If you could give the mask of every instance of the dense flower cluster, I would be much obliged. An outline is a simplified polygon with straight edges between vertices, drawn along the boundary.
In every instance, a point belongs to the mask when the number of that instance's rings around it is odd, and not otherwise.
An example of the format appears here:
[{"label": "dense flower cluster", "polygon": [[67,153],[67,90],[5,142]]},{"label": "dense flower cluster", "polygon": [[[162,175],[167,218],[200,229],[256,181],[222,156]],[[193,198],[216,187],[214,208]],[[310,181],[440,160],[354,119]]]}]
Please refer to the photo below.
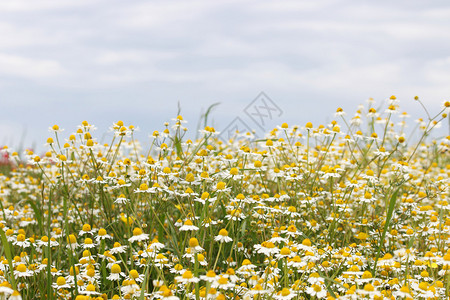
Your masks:
[{"label": "dense flower cluster", "polygon": [[195,141],[185,138],[185,122],[180,115],[161,132],[153,131],[151,149],[143,149],[133,135],[136,128],[120,121],[112,125],[114,137],[110,144],[102,144],[93,136],[94,126],[85,121],[65,141],[58,125],[51,127],[52,136],[47,141],[48,151],[40,156],[27,149],[23,157],[6,147],[0,152],[4,162],[0,179],[0,231],[2,239],[0,250],[0,299],[159,299],[164,300],[189,299],[441,299],[450,297],[450,154],[450,137],[431,140],[430,131],[446,119],[450,104],[446,101],[440,113],[426,120],[419,120],[416,138],[406,138],[404,133],[406,113],[394,115],[399,111],[398,100],[392,96],[384,109],[376,109],[372,101],[347,120],[342,109],[336,111],[336,121],[315,127],[310,122],[303,126],[290,126],[285,123],[269,132],[263,139],[255,140],[252,135],[238,134],[233,140],[223,141],[213,127],[205,127]]}]

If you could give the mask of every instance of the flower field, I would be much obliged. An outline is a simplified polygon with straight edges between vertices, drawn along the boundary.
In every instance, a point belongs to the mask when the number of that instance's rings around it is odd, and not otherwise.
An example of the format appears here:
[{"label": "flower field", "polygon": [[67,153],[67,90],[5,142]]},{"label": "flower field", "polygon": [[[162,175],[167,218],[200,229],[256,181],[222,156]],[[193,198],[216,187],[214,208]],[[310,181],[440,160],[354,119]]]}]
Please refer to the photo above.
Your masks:
[{"label": "flower field", "polygon": [[[20,154],[5,146],[1,151],[0,182],[0,257],[0,299],[305,299],[450,299],[450,136],[435,138],[432,130],[447,122],[450,102],[446,102],[435,116],[429,115],[419,120],[411,136],[405,134],[407,113],[401,113],[397,98],[393,96],[379,105],[371,101],[349,117],[339,108],[331,124],[315,126],[311,123],[295,126],[284,123],[259,139],[244,133],[224,142],[213,127],[206,126],[196,139],[188,140],[185,120],[180,116],[150,135],[150,147],[145,148],[134,138],[135,126],[118,121],[112,125],[113,139],[106,145],[96,139],[93,125],[85,121],[68,135],[57,125],[51,126],[45,154],[38,154],[28,150]],[[413,104],[421,103],[417,97]]]}]

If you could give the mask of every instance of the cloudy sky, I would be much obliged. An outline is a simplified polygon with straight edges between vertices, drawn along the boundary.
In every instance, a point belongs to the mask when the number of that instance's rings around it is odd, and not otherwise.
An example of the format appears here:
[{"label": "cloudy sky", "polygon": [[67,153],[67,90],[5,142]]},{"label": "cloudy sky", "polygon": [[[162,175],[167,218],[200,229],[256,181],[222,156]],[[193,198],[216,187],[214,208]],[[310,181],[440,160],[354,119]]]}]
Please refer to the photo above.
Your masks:
[{"label": "cloudy sky", "polygon": [[215,127],[220,130],[237,116],[250,127],[258,127],[243,111],[260,92],[264,91],[283,112],[272,119],[274,125],[285,121],[291,124],[322,123],[331,120],[337,107],[341,106],[352,115],[357,105],[371,96],[380,102],[394,93],[401,101],[402,107],[412,114],[421,114],[418,104],[411,99],[418,94],[431,111],[438,111],[442,101],[450,99],[450,5],[448,1],[334,1],[330,0],[308,1],[220,1],[162,1],[66,0],[62,1],[34,0],[0,1],[0,144],[18,145],[23,138],[25,146],[42,145],[50,134],[47,127],[58,123],[69,135],[84,119],[98,126],[98,136],[106,132],[109,125],[120,119],[140,127],[143,139],[154,130],[162,128],[162,123],[176,116],[178,102],[193,131],[201,112],[213,103],[221,102],[212,115]]}]

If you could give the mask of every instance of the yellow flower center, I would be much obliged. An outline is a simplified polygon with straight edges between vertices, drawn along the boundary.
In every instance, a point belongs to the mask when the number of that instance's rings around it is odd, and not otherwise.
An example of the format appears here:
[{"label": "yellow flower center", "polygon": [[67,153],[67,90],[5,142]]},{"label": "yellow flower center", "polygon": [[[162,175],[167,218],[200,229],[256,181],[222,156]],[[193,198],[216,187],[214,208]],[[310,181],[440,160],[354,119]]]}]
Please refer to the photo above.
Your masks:
[{"label": "yellow flower center", "polygon": [[82,228],[82,230],[86,232],[91,231],[91,226],[88,224],[84,224]]},{"label": "yellow flower center", "polygon": [[428,283],[426,282],[422,282],[419,284],[419,288],[426,291],[428,290]]},{"label": "yellow flower center", "polygon": [[94,277],[95,275],[95,270],[91,268],[87,270],[86,274],[90,277]]},{"label": "yellow flower center", "polygon": [[68,238],[68,243],[71,244],[76,243],[76,237],[72,234],[70,234]]},{"label": "yellow flower center", "polygon": [[402,286],[400,290],[401,292],[406,293],[410,293],[410,291],[408,287],[406,286]]},{"label": "yellow flower center", "polygon": [[16,269],[17,271],[22,272],[26,272],[27,270],[27,266],[26,268],[25,264],[21,264],[17,266]]},{"label": "yellow flower center", "polygon": [[287,296],[291,294],[290,293],[289,289],[285,288],[283,288],[281,292],[282,297],[283,296]]},{"label": "yellow flower center", "polygon": [[137,227],[133,229],[133,234],[134,236],[138,236],[144,233],[142,231],[139,227]]},{"label": "yellow flower center", "polygon": [[230,174],[233,175],[238,175],[238,173],[239,173],[237,168],[231,168],[230,170]]},{"label": "yellow flower center", "polygon": [[221,276],[218,281],[219,284],[223,285],[228,283],[228,278],[224,277]]},{"label": "yellow flower center", "polygon": [[197,239],[195,238],[191,238],[189,241],[189,246],[192,248],[199,246],[199,243]]},{"label": "yellow flower center", "polygon": [[192,182],[196,179],[195,178],[194,174],[190,173],[189,172],[186,176],[186,181],[188,182]]},{"label": "yellow flower center", "polygon": [[58,286],[61,286],[66,284],[66,281],[64,277],[60,276],[57,278],[57,282],[56,282]]},{"label": "yellow flower center", "polygon": [[305,239],[302,241],[302,245],[310,247],[311,246],[311,242],[310,239]]},{"label": "yellow flower center", "polygon": [[129,271],[131,272],[129,273],[131,278],[135,279],[139,277],[139,275],[138,271],[133,269],[134,270]]},{"label": "yellow flower center", "polygon": [[182,278],[185,279],[189,279],[193,278],[193,275],[191,271],[187,270],[183,273]]},{"label": "yellow flower center", "polygon": [[216,187],[218,190],[222,190],[225,189],[226,185],[224,182],[218,182],[216,186]]},{"label": "yellow flower center", "polygon": [[289,255],[291,252],[291,250],[285,247],[284,247],[280,250],[280,254],[283,255]]},{"label": "yellow flower center", "polygon": [[89,292],[95,291],[95,286],[93,284],[89,284],[86,288],[86,291],[91,291]]},{"label": "yellow flower center", "polygon": [[275,248],[275,245],[271,242],[263,242],[262,245],[263,247],[273,249],[271,248]]},{"label": "yellow flower center", "polygon": [[121,267],[117,264],[113,264],[111,268],[111,273],[117,274],[121,272]]},{"label": "yellow flower center", "polygon": [[370,292],[374,291],[374,287],[373,285],[369,283],[370,284],[366,284],[364,287],[364,290]]}]

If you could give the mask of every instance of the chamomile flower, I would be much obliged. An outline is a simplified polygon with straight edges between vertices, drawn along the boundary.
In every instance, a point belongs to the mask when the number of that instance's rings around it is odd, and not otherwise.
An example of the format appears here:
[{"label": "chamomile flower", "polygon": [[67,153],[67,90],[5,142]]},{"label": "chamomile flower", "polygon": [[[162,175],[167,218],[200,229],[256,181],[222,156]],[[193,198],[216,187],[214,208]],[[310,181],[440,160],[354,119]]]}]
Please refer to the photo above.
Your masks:
[{"label": "chamomile flower", "polygon": [[48,128],[49,133],[50,132],[57,133],[61,133],[65,130],[59,127],[59,126],[55,124],[56,125],[52,125],[54,126]]},{"label": "chamomile flower", "polygon": [[14,271],[14,276],[19,277],[30,277],[34,275],[33,271],[29,270],[25,264],[21,264],[17,265]]},{"label": "chamomile flower", "polygon": [[297,293],[291,289],[285,288],[282,289],[282,290],[276,293],[273,297],[274,299],[279,300],[288,300],[292,299],[297,296]]},{"label": "chamomile flower", "polygon": [[20,292],[16,290],[15,289],[9,297],[8,300],[22,300],[22,298]]},{"label": "chamomile flower", "polygon": [[126,245],[122,246],[120,243],[116,242],[115,241],[114,245],[115,246],[108,251],[112,254],[125,253],[127,248],[129,247]]},{"label": "chamomile flower", "polygon": [[83,235],[87,234],[91,235],[95,233],[95,229],[94,231],[89,224],[84,224],[81,231],[79,232],[79,236],[83,236]]},{"label": "chamomile flower", "polygon": [[107,233],[107,232],[104,228],[100,228],[97,233],[97,237],[96,235],[95,239],[98,244],[101,240],[104,240],[109,239],[109,240],[113,239],[113,237]]},{"label": "chamomile flower", "polygon": [[116,264],[113,264],[111,267],[110,274],[107,278],[108,280],[113,281],[117,281],[121,279],[122,277],[126,277],[126,276],[122,271],[120,265]]},{"label": "chamomile flower", "polygon": [[228,231],[226,229],[222,229],[218,232],[220,233],[213,239],[216,241],[222,243],[228,243],[232,241],[232,237],[231,239],[228,235]]},{"label": "chamomile flower", "polygon": [[90,283],[85,287],[87,288],[83,289],[79,288],[79,293],[83,295],[91,296],[100,295],[100,293],[96,291],[96,288],[94,284]]},{"label": "chamomile flower", "polygon": [[262,295],[270,293],[270,290],[266,289],[264,289],[262,285],[258,283],[254,285],[249,291],[245,293],[244,298],[244,300],[246,295],[247,295],[252,298],[256,296],[254,295]]},{"label": "chamomile flower", "polygon": [[150,243],[147,248],[152,250],[156,250],[157,251],[165,247],[165,246],[162,242],[161,244],[157,238],[154,238]]},{"label": "chamomile flower", "polygon": [[302,241],[302,243],[297,246],[298,248],[298,249],[306,251],[310,251],[310,252],[314,251],[314,248],[312,246],[311,240],[307,238]]},{"label": "chamomile flower", "polygon": [[200,197],[197,197],[193,199],[194,201],[199,202],[202,204],[205,204],[206,202],[213,203],[217,200],[217,197],[210,197],[210,194],[207,192],[203,192]]},{"label": "chamomile flower", "polygon": [[213,287],[213,288],[225,290],[234,288],[234,283],[229,281],[229,279],[228,278],[221,275],[210,285]]},{"label": "chamomile flower", "polygon": [[403,285],[398,291],[395,291],[391,294],[393,294],[393,296],[400,298],[413,299],[411,291],[408,286]]},{"label": "chamomile flower", "polygon": [[137,227],[133,229],[133,236],[128,239],[128,240],[130,243],[137,242],[145,241],[149,239],[149,235],[144,233],[143,232],[141,228]]},{"label": "chamomile flower", "polygon": [[221,192],[223,193],[228,192],[232,189],[229,187],[227,187],[225,182],[220,181],[220,182],[217,183],[216,188],[216,192]]},{"label": "chamomile flower", "polygon": [[196,231],[200,229],[197,226],[193,225],[192,221],[188,219],[183,223],[185,224],[178,229],[181,231]]},{"label": "chamomile flower", "polygon": [[121,204],[126,204],[130,202],[130,199],[126,198],[127,197],[123,194],[120,194],[114,201],[114,203]]},{"label": "chamomile flower", "polygon": [[73,250],[75,250],[78,246],[79,248],[79,243],[78,245],[75,235],[71,234],[67,237],[67,247]]},{"label": "chamomile flower", "polygon": [[140,296],[141,289],[139,285],[137,284],[135,280],[124,280],[122,284],[121,291],[125,296],[126,297],[128,297],[135,298]]},{"label": "chamomile flower", "polygon": [[381,293],[375,289],[375,288],[372,284],[368,283],[364,285],[363,289],[358,289],[357,288],[356,293],[362,297],[366,297],[368,296],[371,298],[375,297],[373,296],[381,297]]},{"label": "chamomile flower", "polygon": [[32,244],[28,241],[27,241],[24,234],[18,234],[16,239],[17,240],[12,243],[15,245],[23,248],[27,248]]},{"label": "chamomile flower", "polygon": [[[207,266],[208,264],[208,262],[203,254],[199,253],[197,255],[197,259],[198,263],[202,266]],[[194,260],[190,260],[194,263],[195,263],[195,259],[192,259]]]},{"label": "chamomile flower", "polygon": [[197,238],[193,237],[194,238],[190,238],[189,243],[189,249],[190,249],[192,253],[198,253],[204,251],[204,249],[200,246]]},{"label": "chamomile flower", "polygon": [[201,279],[194,277],[193,273],[189,270],[185,270],[182,274],[181,276],[176,276],[175,279],[178,282],[184,284],[200,282],[198,281]]},{"label": "chamomile flower", "polygon": [[174,295],[173,291],[165,286],[164,284],[163,286],[161,286],[158,292],[156,292],[158,298],[162,300],[179,300],[180,298]]},{"label": "chamomile flower", "polygon": [[13,290],[11,285],[7,281],[3,281],[5,282],[0,283],[0,295],[5,296],[5,297],[10,295],[13,294],[14,290]]},{"label": "chamomile flower", "polygon": [[169,261],[167,257],[161,253],[158,253],[154,258],[155,266],[162,268],[163,267],[167,265],[168,265]]},{"label": "chamomile flower", "polygon": [[202,275],[201,274],[200,279],[210,283],[214,282],[219,278],[213,270],[209,270],[206,274],[207,275]]},{"label": "chamomile flower", "polygon": [[137,282],[143,282],[145,278],[145,274],[140,274],[137,270],[133,269],[129,271],[129,277],[128,275],[127,280],[133,280]]},{"label": "chamomile flower", "polygon": [[254,245],[254,248],[258,251],[256,252],[261,253],[267,256],[270,256],[275,255],[279,253],[279,249],[273,244],[275,243],[265,241],[259,245]]},{"label": "chamomile flower", "polygon": [[326,287],[321,284],[312,284],[311,286],[307,287],[306,292],[308,294],[312,297],[316,297],[319,299],[325,298],[327,294]]},{"label": "chamomile flower", "polygon": [[86,238],[84,241],[83,245],[81,246],[85,249],[89,249],[97,247],[96,246],[96,245],[91,238]]},{"label": "chamomile flower", "polygon": [[277,259],[288,258],[288,257],[292,257],[293,253],[292,252],[289,248],[285,247],[281,248],[279,253],[276,255]]},{"label": "chamomile flower", "polygon": [[60,276],[58,276],[56,282],[51,286],[55,289],[67,289],[71,288],[71,285],[67,284],[66,279],[64,277]]},{"label": "chamomile flower", "polygon": [[211,226],[216,225],[219,223],[216,221],[211,219],[211,218],[208,217],[206,218],[202,221],[202,226],[206,228],[210,227]]}]

